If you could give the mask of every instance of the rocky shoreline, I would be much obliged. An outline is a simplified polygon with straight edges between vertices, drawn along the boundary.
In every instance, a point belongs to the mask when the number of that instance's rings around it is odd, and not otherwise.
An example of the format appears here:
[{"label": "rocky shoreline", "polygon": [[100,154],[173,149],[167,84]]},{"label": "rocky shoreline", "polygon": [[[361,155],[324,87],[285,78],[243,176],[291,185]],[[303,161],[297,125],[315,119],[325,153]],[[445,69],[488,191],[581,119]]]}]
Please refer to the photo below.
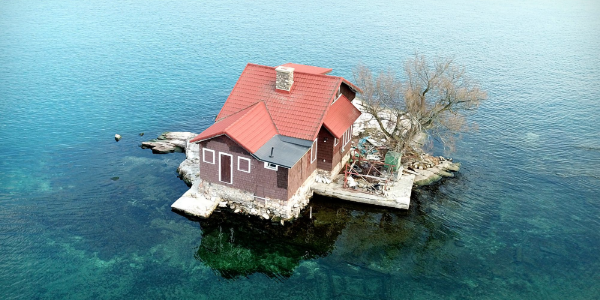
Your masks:
[{"label": "rocky shoreline", "polygon": [[453,163],[450,161],[444,161],[425,169],[415,169],[405,168],[404,172],[415,175],[414,187],[430,185],[437,182],[445,177],[454,177],[456,172],[460,171],[460,163]]},{"label": "rocky shoreline", "polygon": [[[176,152],[186,152],[186,158],[179,166],[177,171],[181,179],[189,186],[191,186],[200,181],[199,174],[199,146],[196,144],[189,144],[189,140],[198,134],[190,132],[165,132],[155,139],[142,143],[141,147],[145,149],[150,149],[156,154],[162,154]],[[454,177],[456,172],[460,171],[460,163],[455,163],[450,159],[440,156],[436,157],[430,156],[417,159],[411,158],[403,159],[403,173],[415,175],[414,187],[424,186],[432,184],[437,182],[443,178]]]}]

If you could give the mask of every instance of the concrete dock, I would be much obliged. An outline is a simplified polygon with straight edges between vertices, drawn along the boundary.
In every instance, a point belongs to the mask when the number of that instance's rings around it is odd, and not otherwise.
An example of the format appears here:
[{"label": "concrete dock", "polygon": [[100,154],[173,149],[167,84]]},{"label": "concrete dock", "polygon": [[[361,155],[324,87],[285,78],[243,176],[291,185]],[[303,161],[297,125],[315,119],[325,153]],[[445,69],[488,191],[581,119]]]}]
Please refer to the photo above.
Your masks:
[{"label": "concrete dock", "polygon": [[172,209],[192,216],[204,218],[208,218],[216,208],[219,202],[216,198],[208,199],[199,193],[198,192],[198,183],[196,183],[185,193],[175,202],[171,206]]},{"label": "concrete dock", "polygon": [[311,187],[314,193],[320,195],[331,197],[354,202],[403,209],[408,209],[410,205],[410,198],[415,175],[402,175],[401,178],[390,187],[385,196],[355,191],[351,189],[343,188],[343,183],[337,183],[333,182],[328,184],[322,183],[314,183]]}]

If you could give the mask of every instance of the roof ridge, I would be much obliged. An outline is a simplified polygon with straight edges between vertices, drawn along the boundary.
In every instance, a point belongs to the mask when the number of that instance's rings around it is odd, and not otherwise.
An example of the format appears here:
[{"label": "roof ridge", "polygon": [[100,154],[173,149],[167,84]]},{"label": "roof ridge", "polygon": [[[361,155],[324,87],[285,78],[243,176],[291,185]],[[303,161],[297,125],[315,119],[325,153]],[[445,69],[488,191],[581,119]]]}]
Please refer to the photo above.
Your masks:
[{"label": "roof ridge", "polygon": [[[337,91],[335,90],[334,90],[329,100],[328,99],[328,104],[325,110],[323,110],[322,114],[319,119],[319,124],[317,127],[316,133],[313,137],[313,139],[317,136],[318,136],[320,130],[319,130],[323,125],[325,117],[329,111],[331,107]],[[342,77],[337,77],[338,79],[336,85],[340,85],[343,79]]]},{"label": "roof ridge", "polygon": [[263,101],[265,100],[261,100],[258,102],[262,102],[264,105],[268,115],[272,123],[276,130],[277,134],[281,134],[279,133],[279,129],[278,127],[275,123],[272,116],[270,111],[265,102]]},{"label": "roof ridge", "polygon": [[230,125],[225,128],[225,130],[228,129],[237,123],[245,116],[249,113],[255,108],[257,107],[256,105],[262,101],[258,101],[241,110],[231,115],[230,116],[234,115],[248,109],[248,111],[242,114],[237,120],[233,121]]},{"label": "roof ridge", "polygon": [[[313,75],[321,77],[334,78],[344,78],[340,76],[338,76],[325,74],[321,74],[308,72],[299,71],[295,69],[294,72],[295,73],[300,73],[304,74]],[[274,70],[278,67],[276,65],[275,67],[263,65],[252,63],[247,63],[247,67],[249,65],[266,68]],[[320,68],[322,67],[311,66],[310,67]],[[308,66],[310,65],[305,65]]]}]

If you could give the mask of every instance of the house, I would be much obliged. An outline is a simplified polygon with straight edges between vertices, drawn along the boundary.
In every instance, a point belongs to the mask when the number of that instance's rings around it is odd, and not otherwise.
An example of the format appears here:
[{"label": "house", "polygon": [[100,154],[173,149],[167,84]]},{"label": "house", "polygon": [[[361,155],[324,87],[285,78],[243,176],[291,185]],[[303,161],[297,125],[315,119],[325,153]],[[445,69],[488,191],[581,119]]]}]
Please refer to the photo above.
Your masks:
[{"label": "house", "polygon": [[342,77],[327,75],[332,69],[290,63],[275,67],[248,63],[212,125],[189,142],[199,144],[200,158],[200,177],[204,184],[204,192],[238,204],[238,208],[258,208],[285,219],[297,216],[301,208],[306,205],[311,194],[309,186],[318,169],[333,177],[337,174],[347,159],[352,135],[352,125],[361,113],[351,103],[359,89]]}]

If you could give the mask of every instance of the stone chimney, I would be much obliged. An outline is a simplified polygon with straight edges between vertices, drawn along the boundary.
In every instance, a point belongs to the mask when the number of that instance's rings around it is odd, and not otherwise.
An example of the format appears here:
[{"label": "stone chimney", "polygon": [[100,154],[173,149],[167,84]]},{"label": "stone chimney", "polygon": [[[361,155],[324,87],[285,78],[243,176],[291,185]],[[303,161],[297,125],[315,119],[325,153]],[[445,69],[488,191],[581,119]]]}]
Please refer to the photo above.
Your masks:
[{"label": "stone chimney", "polygon": [[277,90],[281,90],[289,92],[291,89],[294,82],[293,79],[294,68],[288,67],[280,66],[275,69],[276,71],[276,88]]}]

